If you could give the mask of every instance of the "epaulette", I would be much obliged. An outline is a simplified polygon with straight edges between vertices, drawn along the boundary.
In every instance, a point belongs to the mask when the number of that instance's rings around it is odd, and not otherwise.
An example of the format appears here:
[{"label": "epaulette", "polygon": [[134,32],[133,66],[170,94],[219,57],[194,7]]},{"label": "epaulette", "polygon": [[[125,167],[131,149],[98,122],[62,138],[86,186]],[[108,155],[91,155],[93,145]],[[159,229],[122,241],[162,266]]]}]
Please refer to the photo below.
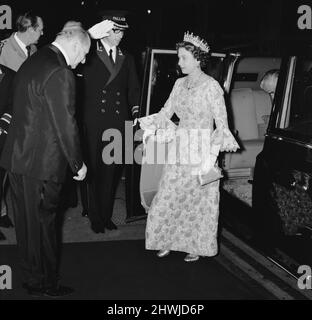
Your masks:
[{"label": "epaulette", "polygon": [[102,43],[100,42],[102,41],[98,41],[96,42],[97,44],[97,50],[99,51],[103,51],[104,49],[104,47]]}]

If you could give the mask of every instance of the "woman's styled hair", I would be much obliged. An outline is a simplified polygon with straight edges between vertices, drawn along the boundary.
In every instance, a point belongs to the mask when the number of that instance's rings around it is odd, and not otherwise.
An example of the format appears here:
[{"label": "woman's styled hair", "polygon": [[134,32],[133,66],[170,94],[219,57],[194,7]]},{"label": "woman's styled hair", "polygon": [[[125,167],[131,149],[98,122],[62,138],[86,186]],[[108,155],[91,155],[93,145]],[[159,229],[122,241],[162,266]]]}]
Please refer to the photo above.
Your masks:
[{"label": "woman's styled hair", "polygon": [[195,59],[199,61],[200,63],[200,68],[205,71],[210,55],[209,53],[202,50],[198,47],[191,43],[186,41],[183,41],[176,44],[176,49],[183,48],[190,52],[191,52]]}]

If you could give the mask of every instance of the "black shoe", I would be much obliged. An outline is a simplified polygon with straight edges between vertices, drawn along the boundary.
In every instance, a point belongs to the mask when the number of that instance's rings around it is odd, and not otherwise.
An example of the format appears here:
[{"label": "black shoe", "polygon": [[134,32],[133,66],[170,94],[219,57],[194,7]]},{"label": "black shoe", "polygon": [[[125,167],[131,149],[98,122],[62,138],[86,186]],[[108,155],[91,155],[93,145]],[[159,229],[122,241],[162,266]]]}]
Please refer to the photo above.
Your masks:
[{"label": "black shoe", "polygon": [[0,231],[0,241],[5,240],[6,240],[6,238],[4,234]]},{"label": "black shoe", "polygon": [[88,217],[88,211],[87,210],[83,210],[81,214],[83,218],[84,217]]},{"label": "black shoe", "polygon": [[0,219],[0,227],[7,228],[13,228],[14,226],[8,215],[3,215],[5,216],[1,216]]},{"label": "black shoe", "polygon": [[24,283],[23,282],[22,286],[27,292],[30,296],[37,297],[41,297],[43,296],[46,289],[37,287],[29,286],[28,284]]},{"label": "black shoe", "polygon": [[109,230],[117,230],[118,229],[116,225],[111,221],[109,221],[109,222],[105,224],[105,228]]},{"label": "black shoe", "polygon": [[47,289],[44,292],[44,296],[50,297],[52,298],[56,298],[70,295],[71,294],[74,292],[74,289],[70,287],[64,286],[59,285],[59,286]]},{"label": "black shoe", "polygon": [[91,228],[93,232],[98,233],[105,233],[105,229],[104,226],[100,226],[92,224],[91,223]]}]

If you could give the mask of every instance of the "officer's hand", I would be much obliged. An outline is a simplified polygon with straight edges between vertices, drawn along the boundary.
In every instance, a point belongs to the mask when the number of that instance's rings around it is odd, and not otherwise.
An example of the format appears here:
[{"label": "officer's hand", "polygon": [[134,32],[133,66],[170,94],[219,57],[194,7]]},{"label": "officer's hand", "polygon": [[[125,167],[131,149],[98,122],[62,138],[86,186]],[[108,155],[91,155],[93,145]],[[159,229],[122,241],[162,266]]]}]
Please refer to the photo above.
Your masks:
[{"label": "officer's hand", "polygon": [[133,120],[132,128],[133,127],[135,127],[136,126],[138,122],[138,118],[136,116]]},{"label": "officer's hand", "polygon": [[85,164],[83,162],[83,164],[81,168],[77,173],[77,175],[72,178],[78,181],[82,181],[85,177],[87,172],[87,168]]},{"label": "officer's hand", "polygon": [[133,122],[133,126],[135,126],[138,120],[139,112],[139,106],[133,106],[131,110],[132,114]]},{"label": "officer's hand", "polygon": [[89,35],[90,33],[91,38],[96,39],[100,39],[109,35],[109,33],[108,33],[114,26],[114,22],[110,20],[105,20],[101,22],[96,24],[89,29],[88,28]]}]

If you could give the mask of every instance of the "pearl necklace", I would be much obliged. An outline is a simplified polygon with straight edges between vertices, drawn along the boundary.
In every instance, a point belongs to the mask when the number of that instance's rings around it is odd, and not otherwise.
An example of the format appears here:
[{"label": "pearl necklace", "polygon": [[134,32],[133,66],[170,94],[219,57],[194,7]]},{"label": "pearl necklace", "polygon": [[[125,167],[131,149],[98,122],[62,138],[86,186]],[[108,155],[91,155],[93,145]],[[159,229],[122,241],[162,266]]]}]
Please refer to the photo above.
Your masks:
[{"label": "pearl necklace", "polygon": [[187,90],[190,90],[198,86],[199,82],[200,79],[203,73],[204,72],[200,72],[200,73],[197,78],[193,81],[191,81],[189,77],[186,80],[186,86]]}]

